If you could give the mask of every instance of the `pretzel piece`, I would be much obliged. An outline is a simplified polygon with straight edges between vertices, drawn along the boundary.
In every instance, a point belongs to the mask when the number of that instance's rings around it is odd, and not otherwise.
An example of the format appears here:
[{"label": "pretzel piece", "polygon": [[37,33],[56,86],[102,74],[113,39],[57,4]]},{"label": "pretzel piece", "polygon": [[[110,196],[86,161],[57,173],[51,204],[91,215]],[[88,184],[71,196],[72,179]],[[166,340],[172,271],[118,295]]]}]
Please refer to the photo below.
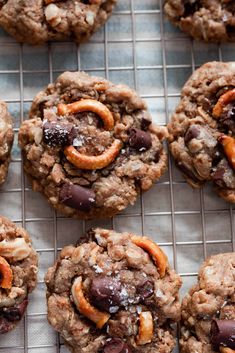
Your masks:
[{"label": "pretzel piece", "polygon": [[95,113],[101,118],[104,124],[104,128],[109,131],[113,129],[114,125],[114,119],[112,114],[110,110],[102,103],[98,101],[91,99],[82,99],[82,100],[69,104],[64,104],[60,103],[57,108],[59,116],[60,115],[62,115],[78,113],[88,111]]},{"label": "pretzel piece", "polygon": [[62,0],[44,0],[44,2],[46,5],[60,1]]},{"label": "pretzel piece", "polygon": [[221,95],[213,109],[213,115],[215,118],[219,118],[221,115],[223,111],[223,108],[228,104],[233,101],[235,101],[235,88],[226,92],[222,95]]},{"label": "pretzel piece", "polygon": [[68,146],[64,148],[64,153],[66,157],[72,164],[78,168],[88,170],[92,170],[101,169],[107,166],[112,163],[119,153],[119,152],[122,147],[122,143],[121,141],[116,139],[112,144],[103,154],[96,156],[89,156],[82,154],[78,151],[72,146]]},{"label": "pretzel piece", "polygon": [[0,256],[0,276],[1,274],[0,287],[1,287],[5,289],[10,289],[12,286],[13,275],[12,270],[9,264],[4,258]]},{"label": "pretzel piece", "polygon": [[102,312],[95,308],[88,302],[84,296],[82,289],[82,277],[77,277],[74,282],[72,288],[72,295],[77,308],[82,315],[83,315],[92,321],[96,324],[97,328],[101,329],[106,323],[109,320],[110,316],[109,314]]},{"label": "pretzel piece", "polygon": [[161,278],[165,276],[168,261],[167,257],[158,245],[147,237],[142,237],[133,235],[131,238],[132,242],[136,245],[140,247],[149,253],[153,259],[154,262],[158,269]]},{"label": "pretzel piece", "polygon": [[231,349],[227,347],[224,347],[220,346],[220,352],[223,353],[235,353],[235,350]]},{"label": "pretzel piece", "polygon": [[139,315],[139,328],[138,335],[136,341],[137,345],[144,345],[150,343],[151,343],[153,335],[153,329],[154,331],[153,324],[153,320],[151,312],[147,311],[149,312],[141,312]]},{"label": "pretzel piece", "polygon": [[219,137],[219,141],[223,147],[224,152],[234,171],[235,169],[235,140],[233,137],[225,135],[221,135],[223,136]]}]

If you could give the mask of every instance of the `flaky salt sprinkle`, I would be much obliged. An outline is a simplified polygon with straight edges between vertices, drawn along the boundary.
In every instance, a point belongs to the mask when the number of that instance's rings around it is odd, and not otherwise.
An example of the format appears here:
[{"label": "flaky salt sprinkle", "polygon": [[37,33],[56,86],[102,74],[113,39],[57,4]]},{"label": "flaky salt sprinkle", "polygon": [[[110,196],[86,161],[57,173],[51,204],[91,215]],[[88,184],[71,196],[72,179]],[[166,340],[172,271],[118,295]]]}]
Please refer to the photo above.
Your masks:
[{"label": "flaky salt sprinkle", "polygon": [[103,271],[101,267],[96,264],[97,265],[93,265],[93,267],[96,273],[103,273]]}]

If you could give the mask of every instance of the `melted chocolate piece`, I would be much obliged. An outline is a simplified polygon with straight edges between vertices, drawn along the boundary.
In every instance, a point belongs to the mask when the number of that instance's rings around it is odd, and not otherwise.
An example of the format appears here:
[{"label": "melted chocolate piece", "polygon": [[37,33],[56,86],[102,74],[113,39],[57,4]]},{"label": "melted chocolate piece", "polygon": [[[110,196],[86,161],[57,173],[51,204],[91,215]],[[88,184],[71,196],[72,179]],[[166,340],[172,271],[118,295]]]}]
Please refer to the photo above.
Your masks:
[{"label": "melted chocolate piece", "polygon": [[221,186],[219,187],[224,187],[226,186],[224,180],[225,168],[221,167],[222,168],[218,168],[212,175],[212,179],[216,185]]},{"label": "melted chocolate piece", "polygon": [[129,142],[130,146],[140,152],[145,151],[151,148],[152,144],[152,141],[151,134],[142,130],[136,128],[132,128],[129,132],[130,134],[129,138]]},{"label": "melted chocolate piece", "polygon": [[90,298],[93,305],[104,311],[113,313],[118,311],[120,305],[122,300],[121,295],[121,283],[116,279],[112,277],[105,276],[101,277],[97,277],[93,279],[91,284],[90,291]]},{"label": "melted chocolate piece", "polygon": [[70,145],[74,142],[73,141],[76,136],[76,131],[73,125],[74,124],[55,122],[57,121],[49,122],[48,121],[43,124],[43,136],[44,142],[50,146],[63,146]]},{"label": "melted chocolate piece", "polygon": [[63,185],[59,193],[59,201],[72,208],[79,210],[83,212],[89,212],[92,207],[95,203],[95,194],[93,190],[76,185],[70,184],[63,184]]},{"label": "melted chocolate piece", "polygon": [[197,138],[200,134],[200,127],[196,125],[191,125],[188,129],[185,135],[184,140],[185,138],[185,143],[187,143],[194,138]]},{"label": "melted chocolate piece", "polygon": [[193,15],[195,12],[199,10],[201,6],[202,6],[200,1],[198,0],[184,0],[184,14],[183,16],[185,17]]},{"label": "melted chocolate piece", "polygon": [[211,326],[211,332],[210,330],[211,338],[211,342],[213,346],[217,349],[221,346],[226,347],[233,349],[235,349],[235,320],[213,320]]},{"label": "melted chocolate piece", "polygon": [[3,317],[0,316],[0,334],[4,334],[8,332],[14,328],[14,324]]},{"label": "melted chocolate piece", "polygon": [[28,304],[28,299],[25,299],[22,303],[15,307],[11,307],[7,308],[8,307],[3,308],[0,314],[1,315],[9,321],[11,321],[12,322],[21,320],[21,319],[24,314]]},{"label": "melted chocolate piece", "polygon": [[146,280],[141,284],[137,286],[136,292],[139,297],[140,295],[140,300],[143,301],[148,298],[152,296],[154,292],[154,285],[152,281],[148,280]]},{"label": "melted chocolate piece", "polygon": [[192,171],[181,162],[180,161],[176,161],[175,163],[178,168],[187,176],[195,182],[201,184],[201,182]]},{"label": "melted chocolate piece", "polygon": [[97,244],[97,241],[95,237],[95,235],[94,228],[93,230],[92,228],[88,230],[85,235],[81,236],[77,242],[76,241],[76,246],[80,246],[80,245],[90,242],[96,242]]},{"label": "melted chocolate piece", "polygon": [[141,120],[141,130],[142,130],[146,131],[151,124],[151,121],[143,117]]},{"label": "melted chocolate piece", "polygon": [[103,353],[134,353],[131,347],[125,342],[119,338],[112,338],[111,340],[107,342],[105,346],[104,345]]}]

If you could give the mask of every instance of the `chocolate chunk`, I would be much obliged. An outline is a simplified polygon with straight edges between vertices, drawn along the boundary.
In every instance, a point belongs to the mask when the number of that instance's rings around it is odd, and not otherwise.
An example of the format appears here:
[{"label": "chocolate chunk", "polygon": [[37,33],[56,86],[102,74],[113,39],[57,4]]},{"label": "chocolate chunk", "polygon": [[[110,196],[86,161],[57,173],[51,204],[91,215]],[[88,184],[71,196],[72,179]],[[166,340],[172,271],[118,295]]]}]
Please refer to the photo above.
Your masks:
[{"label": "chocolate chunk", "polygon": [[85,234],[86,235],[81,236],[77,242],[76,241],[76,246],[79,246],[86,243],[91,242],[97,242],[97,240],[95,236],[95,232],[92,228],[88,230]]},{"label": "chocolate chunk", "polygon": [[235,26],[230,24],[227,24],[226,26],[226,30],[228,35],[230,38],[235,37]]},{"label": "chocolate chunk", "polygon": [[154,158],[154,162],[157,163],[159,162],[161,154],[161,152],[159,149],[155,154]]},{"label": "chocolate chunk", "polygon": [[235,108],[233,105],[233,108],[232,106],[230,110],[229,110],[227,115],[228,119],[230,119],[235,120]]},{"label": "chocolate chunk", "polygon": [[28,300],[26,298],[22,303],[15,307],[3,308],[0,314],[1,315],[6,319],[11,322],[17,321],[21,320],[21,319],[24,314],[28,304]]},{"label": "chocolate chunk", "polygon": [[221,90],[220,88],[216,95],[217,99],[218,98],[224,94],[228,91],[233,89],[235,87],[231,86],[223,86],[222,88],[221,86]]},{"label": "chocolate chunk", "polygon": [[14,325],[14,324],[3,317],[0,317],[0,334],[4,334],[8,332],[13,329]]},{"label": "chocolate chunk", "polygon": [[200,1],[198,0],[184,0],[184,15],[182,16],[186,17],[191,16],[200,9],[201,5],[202,6]]},{"label": "chocolate chunk", "polygon": [[222,148],[221,150],[221,146],[217,146],[220,148],[217,150],[216,150],[213,156],[212,165],[213,167],[217,166],[224,157],[224,154]]},{"label": "chocolate chunk", "polygon": [[149,120],[143,117],[141,120],[141,130],[142,130],[146,131],[150,125],[151,124],[151,120]]},{"label": "chocolate chunk", "polygon": [[57,121],[49,122],[48,121],[43,124],[43,136],[44,142],[50,146],[63,146],[70,145],[74,142],[73,141],[76,136],[76,131],[73,125],[74,124],[55,122]]},{"label": "chocolate chunk", "polygon": [[152,281],[148,280],[145,281],[137,286],[136,292],[139,297],[140,295],[140,300],[143,301],[153,295],[154,291],[154,285]]},{"label": "chocolate chunk", "polygon": [[64,184],[61,189],[59,193],[59,201],[72,208],[77,209],[83,212],[89,212],[91,208],[95,203],[95,194],[93,190],[76,185],[70,184]]},{"label": "chocolate chunk", "polygon": [[191,170],[181,162],[180,161],[176,161],[175,163],[178,168],[187,176],[195,182],[199,184],[201,184],[201,182]]},{"label": "chocolate chunk", "polygon": [[188,129],[186,133],[184,138],[185,142],[186,143],[187,143],[193,139],[193,138],[197,138],[198,137],[200,133],[200,129],[199,126],[195,125],[191,125]]},{"label": "chocolate chunk", "polygon": [[108,341],[104,347],[103,352],[104,353],[134,353],[131,347],[125,342],[119,338],[112,338],[112,339]]},{"label": "chocolate chunk", "polygon": [[152,145],[152,141],[151,134],[142,130],[136,128],[132,128],[129,132],[130,136],[129,137],[129,143],[131,147],[141,152],[150,149]]},{"label": "chocolate chunk", "polygon": [[211,326],[211,330],[210,335],[211,333],[211,342],[213,346],[218,350],[219,346],[224,346],[233,349],[235,349],[235,320],[213,320]]},{"label": "chocolate chunk", "polygon": [[225,172],[225,168],[221,167],[222,168],[218,168],[212,175],[212,179],[216,185],[217,185],[221,187],[225,187],[224,176]]},{"label": "chocolate chunk", "polygon": [[121,297],[121,283],[116,279],[112,277],[104,276],[100,277],[97,277],[93,279],[91,284],[90,291],[90,298],[93,304],[100,309],[104,311],[112,313],[117,312],[121,303],[122,298]]}]

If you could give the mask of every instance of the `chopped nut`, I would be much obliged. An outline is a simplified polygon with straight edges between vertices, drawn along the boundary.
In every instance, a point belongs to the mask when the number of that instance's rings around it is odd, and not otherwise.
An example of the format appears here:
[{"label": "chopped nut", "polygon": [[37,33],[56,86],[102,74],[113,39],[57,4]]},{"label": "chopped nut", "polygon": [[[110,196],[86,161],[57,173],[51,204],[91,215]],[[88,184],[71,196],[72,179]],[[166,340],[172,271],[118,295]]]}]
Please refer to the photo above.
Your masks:
[{"label": "chopped nut", "polygon": [[153,335],[153,320],[151,312],[141,312],[139,315],[139,330],[138,335],[136,341],[137,345],[144,345],[150,343],[151,343]]},{"label": "chopped nut", "polygon": [[10,259],[14,261],[20,261],[28,257],[31,251],[30,247],[26,242],[24,238],[17,238],[13,240],[4,240],[0,242],[0,256],[2,256],[8,259]]},{"label": "chopped nut", "polygon": [[59,14],[60,13],[60,9],[55,5],[51,3],[51,4],[48,5],[45,10],[45,15],[46,19],[51,25],[55,27],[56,26],[61,22],[61,18]]}]

